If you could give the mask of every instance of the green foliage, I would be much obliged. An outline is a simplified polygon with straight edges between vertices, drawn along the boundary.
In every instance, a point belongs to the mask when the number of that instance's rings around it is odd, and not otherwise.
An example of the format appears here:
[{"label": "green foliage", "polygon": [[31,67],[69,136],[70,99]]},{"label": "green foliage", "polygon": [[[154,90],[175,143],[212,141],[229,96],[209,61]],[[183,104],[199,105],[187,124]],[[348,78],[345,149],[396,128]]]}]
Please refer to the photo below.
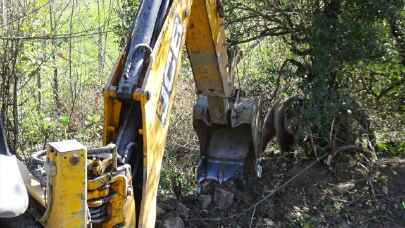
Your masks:
[{"label": "green foliage", "polygon": [[[381,113],[404,116],[400,113],[399,100],[405,96],[404,91],[405,82],[404,39],[404,2],[400,0],[385,1],[379,0],[367,1],[363,0],[293,1],[279,1],[273,2],[246,0],[232,0],[225,3],[229,38],[232,43],[248,43],[247,47],[254,42],[264,42],[277,40],[282,41],[285,47],[280,56],[273,55],[276,50],[272,50],[266,55],[273,57],[272,71],[268,71],[266,80],[263,74],[253,80],[252,86],[261,85],[273,91],[277,88],[279,81],[274,79],[283,74],[284,64],[277,65],[274,58],[286,62],[291,72],[288,77],[281,77],[281,84],[288,85],[280,89],[281,93],[289,95],[296,94],[305,96],[304,114],[307,133],[317,138],[317,144],[323,147],[331,146],[331,139],[330,134],[333,127],[335,131],[345,130],[336,134],[344,137],[353,138],[357,129],[364,127],[369,128],[369,124],[364,124],[367,115],[362,106],[366,105],[368,110],[375,107]],[[269,69],[269,62],[265,68],[252,61],[248,63],[263,69]],[[266,58],[260,55],[253,58],[258,59]],[[347,116],[347,109],[354,113]],[[337,141],[349,141],[341,138]]]},{"label": "green foliage", "polygon": [[22,148],[29,149],[33,149],[36,145],[41,147],[45,146],[46,142],[53,139],[61,138],[63,131],[64,127],[58,120],[44,114],[42,113],[34,112],[25,117],[21,122],[20,126],[22,130],[21,133],[21,137],[23,144]]},{"label": "green foliage", "polygon": [[68,126],[70,122],[70,118],[67,116],[64,115],[59,117],[59,122],[61,125],[62,126],[65,128],[68,127]]},{"label": "green foliage", "polygon": [[382,142],[378,144],[377,143],[377,147],[378,151],[388,156],[396,156],[405,157],[405,142],[401,141],[403,142],[394,143],[396,142]]},{"label": "green foliage", "polygon": [[[14,43],[19,44],[14,73],[0,71],[3,75],[0,80],[0,89],[2,95],[0,99],[1,113],[6,114],[6,123],[10,138],[16,138],[21,150],[32,149],[43,146],[50,141],[76,138],[86,144],[97,144],[101,139],[102,113],[101,109],[102,101],[101,92],[120,50],[117,40],[120,39],[113,32],[115,26],[121,22],[121,18],[115,12],[121,8],[120,2],[102,0],[94,1],[53,1],[39,0],[20,6],[11,3],[8,10],[9,26],[0,28],[1,37],[17,37],[22,39],[0,39],[0,46],[9,52],[1,52],[2,59],[7,60],[1,62],[2,67],[11,66],[12,59],[9,53],[13,50],[10,46]],[[13,89],[5,82],[9,80],[12,86],[14,78],[17,82],[17,97],[12,100]],[[16,110],[12,105],[15,100]],[[9,91],[10,95],[3,92]]]},{"label": "green foliage", "polygon": [[[359,62],[372,64],[377,62],[389,53],[390,46],[386,43],[392,43],[392,38],[388,35],[389,31],[384,22],[383,12],[388,12],[387,8],[391,7],[393,3],[386,3],[381,5],[379,1],[369,1],[365,2],[360,0],[358,1],[333,1],[326,5],[324,9],[314,15],[312,23],[312,30],[310,34],[310,42],[312,59],[312,69],[310,79],[305,81],[304,93],[309,97],[310,102],[308,120],[316,125],[320,135],[327,135],[336,116],[346,108],[344,104],[351,103],[351,72],[343,72],[345,67]],[[389,73],[391,77],[396,77],[395,68],[384,73]],[[317,112],[314,116],[309,114]],[[316,99],[320,97],[324,99]]]},{"label": "green foliage", "polygon": [[128,39],[131,33],[131,29],[133,25],[134,21],[136,17],[136,13],[139,6],[140,2],[139,0],[120,0],[119,2],[120,8],[116,11],[120,19],[121,17],[120,23],[116,24],[114,27],[114,32],[119,36],[117,37],[121,37],[119,41],[120,47],[123,47]]},{"label": "green foliage", "polygon": [[165,195],[170,194],[174,194],[178,197],[181,197],[191,193],[196,189],[195,177],[193,172],[187,171],[182,166],[191,164],[184,164],[180,165],[176,157],[177,151],[166,151],[164,158],[164,163],[160,175],[159,192]]}]

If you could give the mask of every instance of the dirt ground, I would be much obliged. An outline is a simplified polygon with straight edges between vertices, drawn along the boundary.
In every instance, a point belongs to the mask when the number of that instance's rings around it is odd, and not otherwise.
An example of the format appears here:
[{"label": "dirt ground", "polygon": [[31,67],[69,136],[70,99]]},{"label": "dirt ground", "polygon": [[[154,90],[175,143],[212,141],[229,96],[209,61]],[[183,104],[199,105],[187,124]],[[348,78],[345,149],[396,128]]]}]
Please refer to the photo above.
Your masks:
[{"label": "dirt ground", "polygon": [[405,160],[400,158],[380,159],[375,167],[373,179],[367,178],[361,165],[343,156],[336,160],[332,170],[321,162],[317,164],[258,206],[247,211],[246,209],[270,193],[309,165],[314,160],[297,159],[292,156],[276,154],[265,160],[263,178],[251,183],[243,190],[227,189],[234,194],[233,204],[225,209],[218,209],[215,203],[211,203],[206,209],[202,208],[200,196],[196,193],[184,196],[180,199],[159,199],[158,207],[157,227],[167,227],[167,220],[175,217],[180,218],[185,227],[324,227],[387,227],[391,228],[400,227],[405,227]]}]

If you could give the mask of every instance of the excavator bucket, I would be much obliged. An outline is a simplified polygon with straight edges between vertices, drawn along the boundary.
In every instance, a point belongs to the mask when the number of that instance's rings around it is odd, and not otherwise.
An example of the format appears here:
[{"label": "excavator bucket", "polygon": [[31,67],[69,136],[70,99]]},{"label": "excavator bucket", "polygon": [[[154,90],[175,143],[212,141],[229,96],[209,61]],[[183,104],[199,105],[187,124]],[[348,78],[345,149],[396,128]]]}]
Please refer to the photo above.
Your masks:
[{"label": "excavator bucket", "polygon": [[206,181],[212,181],[222,183],[237,179],[242,179],[253,174],[259,177],[261,176],[260,156],[261,156],[260,124],[258,108],[255,103],[249,100],[245,99],[235,102],[231,112],[231,123],[227,125],[213,124],[209,122],[209,117],[207,108],[208,104],[206,97],[200,96],[194,108],[194,126],[200,141],[200,146],[201,156],[198,168],[197,180],[201,185]]},{"label": "excavator bucket", "polygon": [[216,128],[208,128],[208,133],[211,137],[206,146],[206,155],[201,161],[199,165],[198,179],[199,183],[205,180],[212,180],[221,183],[231,180],[233,178],[244,174],[244,164],[249,153],[252,142],[251,138],[246,136],[246,132],[249,132],[249,126],[243,126],[235,128],[226,127]]}]

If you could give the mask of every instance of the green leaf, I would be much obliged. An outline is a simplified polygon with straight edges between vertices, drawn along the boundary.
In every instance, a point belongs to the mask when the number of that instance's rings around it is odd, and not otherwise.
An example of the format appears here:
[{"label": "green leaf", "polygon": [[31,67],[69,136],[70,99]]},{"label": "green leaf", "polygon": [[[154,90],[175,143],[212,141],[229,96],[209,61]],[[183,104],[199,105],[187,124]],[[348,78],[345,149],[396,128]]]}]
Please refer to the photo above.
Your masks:
[{"label": "green leaf", "polygon": [[64,115],[65,116],[61,116],[59,119],[59,123],[64,127],[67,127],[68,126],[70,122],[70,118],[69,117]]}]

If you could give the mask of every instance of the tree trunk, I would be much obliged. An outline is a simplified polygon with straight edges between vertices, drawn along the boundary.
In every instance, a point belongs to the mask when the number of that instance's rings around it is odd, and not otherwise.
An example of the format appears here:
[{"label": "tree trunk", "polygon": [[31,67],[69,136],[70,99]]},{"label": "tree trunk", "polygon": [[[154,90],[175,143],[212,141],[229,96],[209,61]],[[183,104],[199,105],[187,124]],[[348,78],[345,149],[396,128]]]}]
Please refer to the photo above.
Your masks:
[{"label": "tree trunk", "polygon": [[394,40],[395,45],[399,53],[401,64],[405,66],[405,27],[404,23],[405,17],[401,16],[400,12],[394,12],[388,19],[388,23],[390,27],[391,33]]},{"label": "tree trunk", "polygon": [[36,76],[37,80],[36,82],[37,84],[37,111],[40,112],[41,112],[42,100],[42,90],[41,73],[41,69],[39,69],[37,73],[37,78]]},{"label": "tree trunk", "polygon": [[7,0],[2,0],[2,12],[3,24],[3,28],[7,30],[8,25],[6,24],[8,24],[7,9]]},{"label": "tree trunk", "polygon": [[61,109],[61,104],[59,96],[59,87],[58,74],[58,70],[56,64],[56,41],[54,36],[55,34],[55,28],[53,18],[53,12],[54,0],[51,0],[49,4],[49,9],[50,27],[52,38],[51,40],[52,50],[51,56],[53,64],[53,70],[52,87],[55,109],[55,114],[59,116]]},{"label": "tree trunk", "polygon": [[104,58],[105,54],[104,53],[105,51],[103,41],[103,30],[101,25],[100,10],[100,0],[97,0],[97,6],[98,24],[98,64],[98,76],[101,77],[104,71]]}]

